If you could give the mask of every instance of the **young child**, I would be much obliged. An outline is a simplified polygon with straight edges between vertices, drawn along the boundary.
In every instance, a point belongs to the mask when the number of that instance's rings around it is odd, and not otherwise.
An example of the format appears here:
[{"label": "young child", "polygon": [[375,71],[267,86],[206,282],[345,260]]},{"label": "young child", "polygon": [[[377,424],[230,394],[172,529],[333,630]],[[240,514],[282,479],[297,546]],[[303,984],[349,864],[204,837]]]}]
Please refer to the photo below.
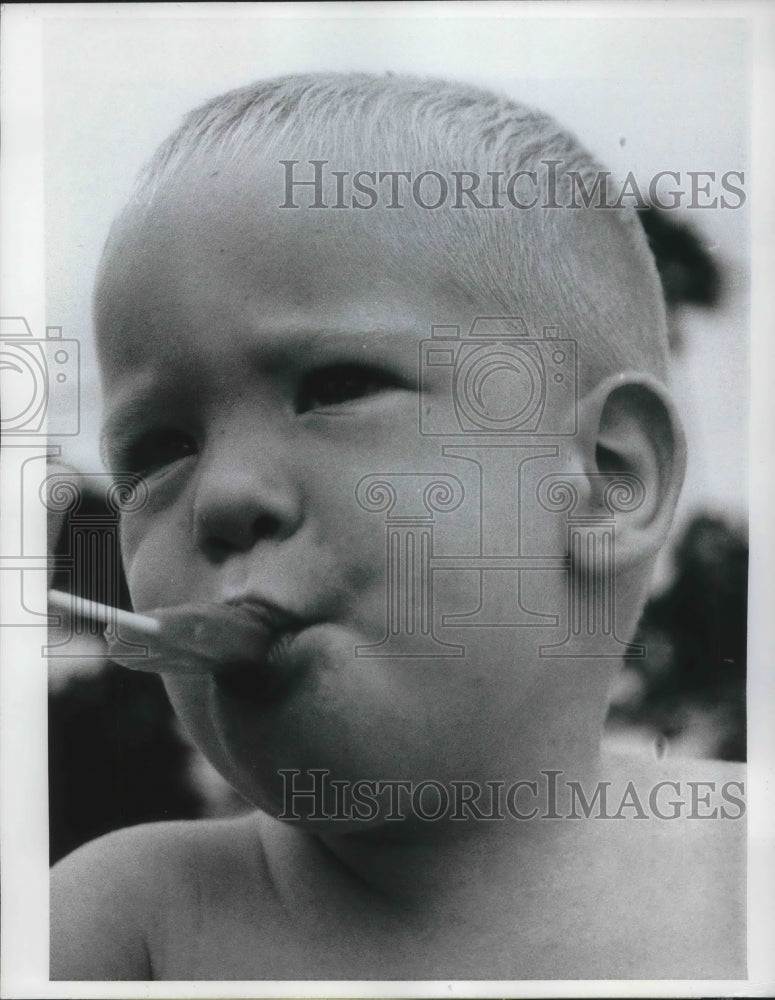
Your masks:
[{"label": "young child", "polygon": [[227,94],[194,112],[158,152],[110,234],[98,279],[95,314],[106,401],[105,454],[112,469],[145,477],[148,501],[122,520],[122,550],[134,608],[143,613],[189,604],[248,607],[264,629],[252,662],[164,678],[173,705],[200,749],[257,811],[238,819],[141,826],[104,837],[67,857],[52,873],[52,979],[64,980],[723,978],[745,976],[743,785],[729,765],[605,759],[598,749],[609,684],[633,633],[681,486],[685,444],[666,382],[666,324],[659,283],[646,241],[629,210],[583,207],[600,168],[548,117],[472,87],[394,77],[319,75],[281,78]]}]

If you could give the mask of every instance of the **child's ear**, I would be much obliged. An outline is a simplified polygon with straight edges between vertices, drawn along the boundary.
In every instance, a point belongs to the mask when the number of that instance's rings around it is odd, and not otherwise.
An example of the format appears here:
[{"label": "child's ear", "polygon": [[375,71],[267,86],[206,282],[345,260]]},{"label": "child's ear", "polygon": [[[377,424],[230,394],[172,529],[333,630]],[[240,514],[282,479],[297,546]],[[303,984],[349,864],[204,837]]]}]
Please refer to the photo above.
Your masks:
[{"label": "child's ear", "polygon": [[579,432],[576,441],[587,484],[586,494],[589,514],[596,514],[607,504],[606,490],[618,476],[642,486],[643,500],[631,509],[615,511],[617,563],[621,566],[634,564],[655,555],[663,545],[671,525],[684,477],[686,461],[686,445],[683,429],[668,391],[656,378],[634,371],[607,378],[581,400],[579,406]]}]

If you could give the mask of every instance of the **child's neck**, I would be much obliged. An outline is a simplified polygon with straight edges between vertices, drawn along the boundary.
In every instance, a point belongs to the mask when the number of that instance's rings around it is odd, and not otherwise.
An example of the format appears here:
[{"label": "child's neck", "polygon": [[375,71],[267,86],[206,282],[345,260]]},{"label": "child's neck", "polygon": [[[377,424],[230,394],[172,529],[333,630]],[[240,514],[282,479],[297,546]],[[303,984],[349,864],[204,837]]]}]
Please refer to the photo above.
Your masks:
[{"label": "child's neck", "polygon": [[[468,818],[462,821],[424,822],[396,822],[359,833],[315,833],[267,820],[264,840],[267,858],[278,891],[293,909],[307,895],[331,900],[331,914],[361,911],[368,920],[381,913],[385,920],[441,920],[443,916],[497,909],[500,896],[509,907],[518,896],[526,900],[551,895],[551,883],[560,886],[571,876],[578,881],[578,870],[586,854],[583,848],[589,835],[597,833],[587,821],[567,819],[569,799],[567,781],[577,782],[588,801],[601,777],[599,752],[582,764],[560,760],[503,775],[499,803],[494,796],[478,803],[485,815],[504,818]],[[508,790],[516,782],[524,782],[514,800],[508,802]],[[531,819],[516,818],[513,813],[529,814],[536,810]]]},{"label": "child's neck", "polygon": [[[591,891],[595,856],[600,862],[599,837],[608,837],[612,824],[559,818],[567,811],[568,781],[577,782],[588,801],[603,775],[599,740],[605,715],[611,664],[584,664],[586,684],[579,686],[578,663],[558,661],[549,678],[555,694],[551,713],[532,705],[529,687],[513,721],[509,745],[496,752],[492,772],[481,780],[502,783],[501,819],[385,821],[380,827],[341,833],[335,821],[319,832],[265,818],[262,838],[273,883],[286,909],[294,913],[300,924],[321,919],[321,904],[334,922],[350,914],[359,937],[372,927],[375,943],[389,932],[398,942],[410,927],[423,936],[454,925],[512,926],[516,905],[526,922],[563,921],[569,885],[580,893]],[[510,810],[507,794],[516,781],[523,783]],[[533,819],[514,818],[512,812],[529,813],[537,806]],[[482,811],[498,814],[485,803]]]}]

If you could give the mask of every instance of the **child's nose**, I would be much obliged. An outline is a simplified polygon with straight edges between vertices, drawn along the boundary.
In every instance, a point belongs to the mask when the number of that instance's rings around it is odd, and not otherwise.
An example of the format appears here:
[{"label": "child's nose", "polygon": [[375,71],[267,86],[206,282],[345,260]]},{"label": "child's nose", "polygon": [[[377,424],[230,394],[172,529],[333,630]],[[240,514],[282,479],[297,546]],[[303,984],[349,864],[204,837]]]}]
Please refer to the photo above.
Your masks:
[{"label": "child's nose", "polygon": [[256,448],[231,451],[229,455],[204,460],[201,466],[194,501],[193,513],[195,541],[210,558],[223,558],[236,551],[246,551],[262,540],[281,540],[295,533],[301,521],[301,504],[300,489],[276,455],[269,455],[264,448],[259,455]]}]

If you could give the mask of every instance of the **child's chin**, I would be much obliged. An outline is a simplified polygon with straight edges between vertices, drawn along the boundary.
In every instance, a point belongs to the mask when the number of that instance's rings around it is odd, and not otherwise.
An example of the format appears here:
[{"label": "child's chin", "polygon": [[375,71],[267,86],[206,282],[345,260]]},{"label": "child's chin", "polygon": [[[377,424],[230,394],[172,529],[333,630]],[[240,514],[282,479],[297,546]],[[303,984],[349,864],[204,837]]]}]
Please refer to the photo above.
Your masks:
[{"label": "child's chin", "polygon": [[244,706],[251,706],[258,709],[268,706],[282,696],[285,685],[276,678],[267,678],[250,664],[221,671],[214,678],[213,682],[220,696]]}]

